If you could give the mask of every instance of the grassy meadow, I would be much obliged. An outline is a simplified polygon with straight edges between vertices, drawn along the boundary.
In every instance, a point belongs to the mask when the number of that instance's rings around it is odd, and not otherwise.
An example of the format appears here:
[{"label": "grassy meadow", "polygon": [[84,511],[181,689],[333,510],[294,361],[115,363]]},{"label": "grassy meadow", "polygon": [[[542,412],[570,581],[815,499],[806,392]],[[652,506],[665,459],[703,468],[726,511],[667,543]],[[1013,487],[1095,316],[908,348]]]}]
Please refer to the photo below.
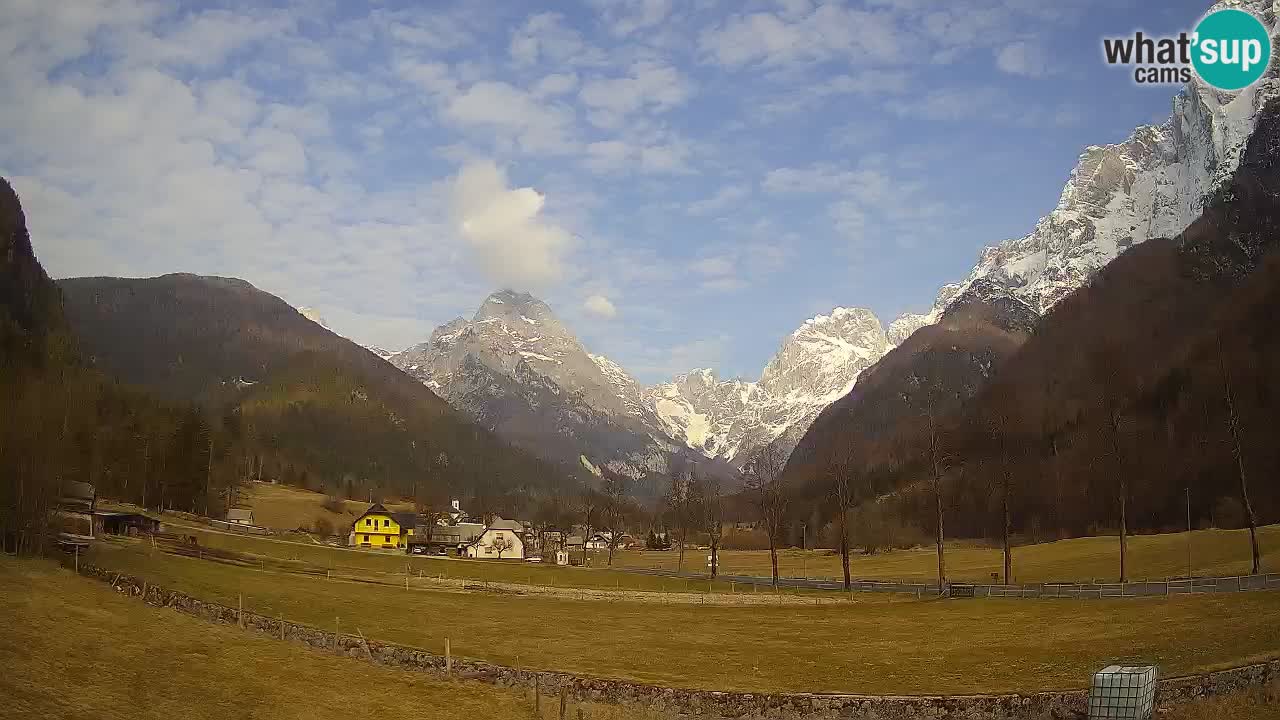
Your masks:
[{"label": "grassy meadow", "polygon": [[[368,507],[368,503],[342,499],[342,512],[336,513],[324,508],[325,495],[298,488],[266,483],[249,483],[242,505],[253,510],[255,525],[279,530],[314,529],[317,521],[322,519],[330,524],[336,532],[345,534],[353,522]],[[399,503],[389,501],[383,504],[391,511],[412,511],[412,503]]]},{"label": "grassy meadow", "polygon": [[[1118,537],[1085,537],[1012,548],[1014,583],[1100,580],[1114,583],[1118,576]],[[1247,574],[1250,568],[1248,530],[1200,530],[1190,533],[1192,572],[1198,576]],[[1188,533],[1131,536],[1128,541],[1129,577],[1134,579],[1186,576]],[[931,548],[853,555],[850,564],[853,577],[867,579],[928,580],[936,578],[936,551]],[[1003,568],[1001,550],[960,542],[949,545],[945,554],[948,579],[960,581],[988,581]],[[779,572],[785,577],[842,578],[839,553],[827,550],[788,550],[779,552]],[[772,574],[768,551],[723,551],[720,562],[721,573],[766,576]],[[674,570],[679,560],[676,552],[628,551],[615,558],[615,565]],[[1280,572],[1280,524],[1259,528],[1264,571]],[[704,573],[707,550],[686,550],[685,570]]]},{"label": "grassy meadow", "polygon": [[[614,569],[608,569],[606,553],[591,553],[589,568],[490,560],[475,561],[333,547],[305,535],[268,537],[228,534],[168,515],[164,518],[172,533],[196,535],[202,545],[303,563],[350,574],[411,572],[474,580],[595,589],[619,589],[635,591],[707,592],[708,582],[641,575],[620,570],[640,568],[675,570],[679,561],[677,551],[621,551],[615,555]],[[1014,582],[1116,580],[1118,570],[1117,537],[1090,537],[1016,547],[1013,551]],[[1198,576],[1243,574],[1249,570],[1247,530],[1201,530],[1190,533],[1193,572]],[[1129,541],[1130,579],[1186,576],[1188,533],[1132,536]],[[936,575],[936,555],[930,548],[852,556],[851,570],[855,578],[873,579],[932,580]],[[959,541],[947,548],[948,578],[959,581],[988,581],[1001,565],[1001,551]],[[778,554],[782,576],[837,579],[841,576],[840,557],[832,551],[787,549]],[[768,551],[723,551],[720,568],[723,574],[770,576],[770,561]],[[1280,524],[1259,528],[1264,571],[1280,572]],[[684,567],[688,572],[705,572],[706,550],[687,549]],[[753,587],[719,580],[709,586],[713,592],[751,592]],[[286,488],[287,495],[320,496]],[[273,493],[278,486],[262,486]]]},{"label": "grassy meadow", "polygon": [[1280,656],[1280,593],[1089,601],[962,600],[946,601],[860,596],[857,602],[823,606],[743,607],[614,602],[398,588],[255,570],[153,552],[143,543],[113,542],[96,546],[89,558],[101,566],[139,575],[164,586],[234,606],[242,595],[247,609],[321,627],[358,630],[368,637],[439,651],[448,636],[455,654],[495,662],[674,686],[751,691],[803,691],[902,694],[996,692],[1080,687],[1097,667],[1119,659],[1156,661],[1167,676],[1196,672]]},{"label": "grassy meadow", "polygon": [[[104,584],[76,576],[46,561],[22,560],[1,556],[0,581],[8,589],[0,595],[0,612],[7,621],[0,628],[0,661],[7,670],[0,674],[0,717],[135,720],[259,718],[347,720],[353,703],[352,687],[358,687],[360,709],[382,716],[479,717],[534,718],[530,692],[376,666],[213,624],[172,611],[148,606],[110,591]],[[1268,688],[1176,707],[1161,715],[1169,720],[1280,720],[1280,688]],[[659,716],[644,709],[588,703],[571,707],[569,717],[576,717],[579,706],[589,720],[656,720]],[[542,719],[556,718],[559,712],[555,700],[544,698]]]},{"label": "grassy meadow", "polygon": [[[82,720],[225,720],[245,718],[349,720],[353,706],[372,716],[417,717],[533,718],[531,693],[372,665],[212,624],[172,611],[153,608],[109,590],[105,584],[83,579],[48,562],[0,557],[0,615],[6,619],[0,628],[0,717]],[[584,716],[596,720],[650,717],[643,712],[587,703]],[[552,701],[543,699],[543,718],[556,717]]]}]

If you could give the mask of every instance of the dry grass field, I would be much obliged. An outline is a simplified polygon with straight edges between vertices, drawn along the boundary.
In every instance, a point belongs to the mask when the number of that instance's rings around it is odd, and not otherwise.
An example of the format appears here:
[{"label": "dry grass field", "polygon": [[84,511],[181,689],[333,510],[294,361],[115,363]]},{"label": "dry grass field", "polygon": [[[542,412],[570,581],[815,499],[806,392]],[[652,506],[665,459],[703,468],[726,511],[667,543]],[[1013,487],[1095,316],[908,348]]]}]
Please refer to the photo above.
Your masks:
[{"label": "dry grass field", "polygon": [[[1092,580],[1114,582],[1118,576],[1118,537],[1090,537],[1015,547],[1013,551],[1014,582],[1027,583]],[[1197,576],[1246,574],[1249,570],[1249,543],[1247,530],[1203,530],[1190,533],[1192,570]],[[1184,533],[1131,536],[1128,545],[1129,578],[1133,579],[1186,576],[1188,534]],[[932,548],[853,555],[850,569],[854,577],[868,579],[929,580],[936,578],[936,553]],[[947,548],[946,561],[949,579],[963,581],[987,581],[1002,568],[1002,553],[996,548],[975,547],[972,543],[957,543]],[[780,551],[779,572],[786,577],[842,578],[839,554],[828,550],[791,550]],[[725,551],[721,557],[721,573],[767,576],[771,573],[768,551]],[[675,551],[649,552],[629,551],[614,559],[617,566],[674,569],[678,563]],[[1280,572],[1280,524],[1259,528],[1264,571]],[[707,550],[687,550],[685,561],[686,570],[704,573]]]},{"label": "dry grass field", "polygon": [[[533,718],[531,696],[527,692],[391,669],[333,656],[141,604],[110,591],[104,584],[78,577],[45,561],[19,560],[0,555],[0,617],[0,668],[0,717],[82,720],[227,720],[245,718],[317,720],[347,720],[357,704],[363,714],[387,717]],[[591,704],[584,706],[585,717],[595,720],[650,717],[644,712]],[[544,700],[543,718],[555,718],[551,701]]]},{"label": "dry grass field", "polygon": [[409,589],[345,582],[248,569],[151,552],[142,543],[102,543],[91,556],[98,565],[139,575],[164,586],[234,606],[241,595],[248,609],[322,627],[358,629],[369,637],[439,651],[448,636],[455,653],[499,663],[621,678],[664,685],[752,691],[823,691],[902,694],[992,692],[1081,687],[1092,671],[1113,660],[1144,660],[1158,663],[1166,675],[1184,674],[1280,656],[1280,593],[1089,601],[955,600],[871,600],[818,607],[733,607],[645,604]]},{"label": "dry grass field", "polygon": [[[348,500],[342,500],[343,511],[339,513],[332,512],[324,507],[325,495],[293,487],[263,483],[250,483],[247,489],[246,498],[242,505],[253,510],[255,525],[279,530],[314,529],[317,521],[322,519],[327,522],[337,531],[345,533],[355,519],[368,507],[367,503]],[[388,502],[384,506],[393,511],[409,511],[413,509],[411,504]]]}]

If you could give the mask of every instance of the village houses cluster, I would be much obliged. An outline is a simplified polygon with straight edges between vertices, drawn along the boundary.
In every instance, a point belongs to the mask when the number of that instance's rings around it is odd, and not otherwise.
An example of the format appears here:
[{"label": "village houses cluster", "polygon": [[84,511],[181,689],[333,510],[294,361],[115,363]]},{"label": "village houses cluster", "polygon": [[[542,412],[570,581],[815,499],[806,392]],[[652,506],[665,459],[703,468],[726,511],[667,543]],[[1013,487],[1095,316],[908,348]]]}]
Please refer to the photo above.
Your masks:
[{"label": "village houses cluster", "polygon": [[[379,503],[372,504],[352,523],[347,540],[350,547],[404,551],[411,554],[450,555],[469,558],[541,561],[544,556],[560,565],[576,564],[581,561],[583,550],[607,550],[611,539],[609,532],[596,532],[588,537],[556,531],[538,531],[528,522],[493,516],[486,522],[471,517],[461,508],[458,500],[453,500],[448,511],[431,516],[408,512],[391,511]],[[634,538],[624,536],[618,546],[627,547],[635,544]]]}]

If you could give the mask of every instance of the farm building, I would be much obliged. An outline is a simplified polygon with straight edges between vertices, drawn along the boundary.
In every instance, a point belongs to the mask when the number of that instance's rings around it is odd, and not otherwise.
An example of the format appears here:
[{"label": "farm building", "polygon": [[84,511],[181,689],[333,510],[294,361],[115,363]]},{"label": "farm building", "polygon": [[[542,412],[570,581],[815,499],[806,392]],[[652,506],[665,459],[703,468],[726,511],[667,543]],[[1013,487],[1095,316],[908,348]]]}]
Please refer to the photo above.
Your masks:
[{"label": "farm building", "polygon": [[478,538],[486,527],[480,523],[458,523],[453,525],[422,526],[408,539],[407,547],[412,554],[462,554],[466,546]]},{"label": "farm building", "polygon": [[100,511],[93,512],[93,527],[95,535],[105,534],[110,535],[134,535],[159,533],[164,529],[161,522],[142,513],[119,511]]},{"label": "farm building", "polygon": [[466,547],[466,556],[472,558],[524,559],[524,527],[522,523],[504,519],[495,516],[494,520],[481,532],[479,536]]},{"label": "farm building", "polygon": [[230,523],[241,525],[254,525],[252,509],[232,508],[227,511],[226,516],[226,521]]},{"label": "farm building", "polygon": [[391,512],[379,503],[375,503],[354,521],[351,528],[348,544],[352,546],[385,549],[399,549],[407,547],[409,539],[415,535],[416,515],[410,512]]},{"label": "farm building", "polygon": [[92,484],[72,481],[67,481],[62,484],[52,516],[54,526],[59,530],[58,541],[65,546],[75,545],[84,546],[94,537],[92,516],[96,507],[96,490]]}]

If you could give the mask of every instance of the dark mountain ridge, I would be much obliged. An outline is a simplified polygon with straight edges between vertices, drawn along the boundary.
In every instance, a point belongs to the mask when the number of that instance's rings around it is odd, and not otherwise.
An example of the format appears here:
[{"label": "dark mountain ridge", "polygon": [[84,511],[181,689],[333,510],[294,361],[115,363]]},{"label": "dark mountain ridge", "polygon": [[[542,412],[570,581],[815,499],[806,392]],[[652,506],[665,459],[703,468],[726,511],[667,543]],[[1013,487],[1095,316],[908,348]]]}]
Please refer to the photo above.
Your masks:
[{"label": "dark mountain ridge", "polygon": [[273,476],[318,487],[402,495],[431,494],[433,503],[455,493],[479,506],[510,510],[538,488],[570,483],[569,473],[538,460],[462,418],[439,397],[373,353],[311,321],[281,299],[238,279],[175,274],[146,279],[76,278],[58,281],[66,298],[68,318],[93,366],[127,383],[150,389],[168,398],[199,403],[212,411],[238,414],[256,458]]}]

